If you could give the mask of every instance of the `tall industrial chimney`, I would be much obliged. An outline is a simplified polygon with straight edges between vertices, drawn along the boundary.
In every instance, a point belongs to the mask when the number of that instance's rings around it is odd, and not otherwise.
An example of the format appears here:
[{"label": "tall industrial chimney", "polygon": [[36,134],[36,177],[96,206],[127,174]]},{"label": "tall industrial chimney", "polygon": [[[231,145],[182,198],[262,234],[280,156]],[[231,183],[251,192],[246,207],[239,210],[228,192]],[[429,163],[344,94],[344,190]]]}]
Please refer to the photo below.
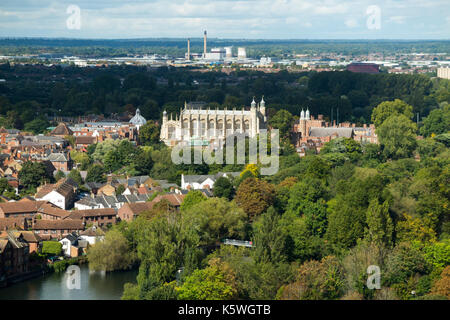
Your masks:
[{"label": "tall industrial chimney", "polygon": [[206,59],[207,47],[207,32],[205,29],[204,34],[204,56]]},{"label": "tall industrial chimney", "polygon": [[190,60],[190,40],[188,37],[187,42],[187,60]]}]

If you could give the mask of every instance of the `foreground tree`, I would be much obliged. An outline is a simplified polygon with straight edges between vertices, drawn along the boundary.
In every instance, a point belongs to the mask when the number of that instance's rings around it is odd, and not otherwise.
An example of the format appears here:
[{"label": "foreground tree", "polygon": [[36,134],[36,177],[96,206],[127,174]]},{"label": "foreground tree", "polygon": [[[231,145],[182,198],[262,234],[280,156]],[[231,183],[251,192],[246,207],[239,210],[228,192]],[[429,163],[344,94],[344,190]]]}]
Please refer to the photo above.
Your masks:
[{"label": "foreground tree", "polygon": [[100,241],[88,249],[89,268],[96,271],[109,271],[129,269],[135,261],[135,254],[130,249],[127,241],[120,231],[114,229],[106,233],[104,241]]},{"label": "foreground tree", "polygon": [[247,178],[240,184],[236,194],[236,202],[247,214],[251,221],[257,216],[266,211],[268,207],[274,204],[275,198],[275,190],[273,186],[269,183],[265,181],[255,178]]},{"label": "foreground tree", "polygon": [[395,115],[387,118],[376,130],[383,151],[382,151],[386,158],[397,159],[411,157],[417,145],[416,137],[417,125],[404,115]]},{"label": "foreground tree", "polygon": [[413,110],[412,106],[399,99],[396,99],[392,101],[385,101],[381,103],[376,107],[372,111],[372,115],[371,119],[375,126],[377,128],[382,125],[385,120],[392,116],[396,116],[403,115],[408,119],[412,118],[413,114],[412,110]]}]

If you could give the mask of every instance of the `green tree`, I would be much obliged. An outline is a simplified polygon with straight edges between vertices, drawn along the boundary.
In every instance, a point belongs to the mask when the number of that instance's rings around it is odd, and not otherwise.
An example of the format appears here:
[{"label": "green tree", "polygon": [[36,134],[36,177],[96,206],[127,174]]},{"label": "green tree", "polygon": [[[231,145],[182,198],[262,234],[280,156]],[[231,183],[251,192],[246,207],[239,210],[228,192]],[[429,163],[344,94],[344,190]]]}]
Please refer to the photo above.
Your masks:
[{"label": "green tree", "polygon": [[69,178],[75,181],[78,185],[78,186],[82,186],[83,184],[83,180],[79,171],[75,169],[73,169],[69,172],[68,177]]},{"label": "green tree", "polygon": [[88,169],[86,177],[86,182],[98,182],[102,183],[106,182],[106,178],[105,173],[103,166],[102,166],[98,164],[94,164]]},{"label": "green tree", "polygon": [[444,133],[448,133],[450,130],[450,105],[448,104],[438,109],[432,110],[428,116],[423,120],[423,125],[420,129],[420,133],[426,137],[434,135],[438,135]]},{"label": "green tree", "polygon": [[139,140],[140,144],[145,145],[151,146],[152,145],[156,145],[160,144],[160,128],[156,123],[155,121],[149,120],[148,122],[139,129]]},{"label": "green tree", "polygon": [[403,101],[399,99],[395,99],[394,101],[385,101],[381,103],[376,107],[372,111],[372,123],[374,123],[376,128],[382,125],[385,120],[392,116],[397,116],[404,115],[407,119],[411,119],[413,115],[412,110],[414,109],[409,105]]},{"label": "green tree", "polygon": [[278,111],[277,112],[274,116],[270,118],[269,123],[273,128],[279,129],[280,133],[280,136],[284,137],[288,136],[294,121],[294,119],[292,115],[289,111],[283,109]]},{"label": "green tree", "polygon": [[127,239],[124,236],[120,231],[113,229],[107,232],[103,241],[97,241],[95,245],[91,246],[88,251],[89,264],[89,268],[96,271],[107,271],[122,270],[130,268],[133,264],[135,260],[135,252],[130,249]]},{"label": "green tree", "polygon": [[234,194],[234,189],[233,185],[229,179],[225,177],[219,177],[215,182],[213,188],[213,193],[215,197],[221,197],[230,200],[233,198]]},{"label": "green tree", "polygon": [[21,184],[25,186],[29,189],[32,188],[36,188],[42,184],[46,182],[52,182],[54,179],[53,175],[46,169],[45,165],[41,162],[34,162],[28,161],[23,164],[22,168],[19,172],[18,176]]},{"label": "green tree", "polygon": [[383,154],[388,158],[395,159],[410,157],[417,146],[416,135],[417,128],[416,124],[403,115],[395,115],[387,118],[376,130],[381,145],[383,150]]},{"label": "green tree", "polygon": [[187,226],[191,229],[196,230],[200,238],[200,243],[206,245],[212,245],[225,238],[232,238],[243,239],[245,235],[247,217],[243,210],[237,206],[234,202],[230,202],[223,198],[213,198],[202,200],[192,205],[187,210],[183,210],[183,218]]},{"label": "green tree", "polygon": [[188,276],[182,286],[177,289],[179,298],[187,300],[226,300],[234,298],[236,295],[236,289],[230,284],[226,280],[227,275],[222,272],[217,266],[210,266],[201,270],[195,270],[192,275]]},{"label": "green tree", "polygon": [[66,175],[60,170],[58,170],[55,174],[55,180],[58,181],[61,179],[66,177]]},{"label": "green tree", "polygon": [[188,193],[184,198],[182,203],[181,204],[180,208],[183,212],[184,211],[203,201],[207,200],[206,196],[200,191],[198,190],[192,190],[188,192]]},{"label": "green tree", "polygon": [[392,246],[393,237],[393,225],[392,220],[389,214],[389,204],[386,200],[383,204],[379,204],[377,199],[373,199],[370,203],[367,212],[366,219],[367,227],[365,230],[365,239],[378,245]]}]

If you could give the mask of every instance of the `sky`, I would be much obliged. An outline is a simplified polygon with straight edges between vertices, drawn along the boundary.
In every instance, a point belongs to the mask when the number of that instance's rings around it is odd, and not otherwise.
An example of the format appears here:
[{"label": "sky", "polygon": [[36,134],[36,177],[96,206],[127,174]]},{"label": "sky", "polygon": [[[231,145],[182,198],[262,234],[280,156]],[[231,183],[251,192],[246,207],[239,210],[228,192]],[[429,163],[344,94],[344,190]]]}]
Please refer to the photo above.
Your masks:
[{"label": "sky", "polygon": [[203,30],[207,30],[209,37],[233,39],[445,39],[450,40],[450,0],[209,0],[136,0],[132,1],[124,0],[0,0],[0,37],[51,37],[109,39],[174,37],[172,38],[194,38],[203,36]]}]

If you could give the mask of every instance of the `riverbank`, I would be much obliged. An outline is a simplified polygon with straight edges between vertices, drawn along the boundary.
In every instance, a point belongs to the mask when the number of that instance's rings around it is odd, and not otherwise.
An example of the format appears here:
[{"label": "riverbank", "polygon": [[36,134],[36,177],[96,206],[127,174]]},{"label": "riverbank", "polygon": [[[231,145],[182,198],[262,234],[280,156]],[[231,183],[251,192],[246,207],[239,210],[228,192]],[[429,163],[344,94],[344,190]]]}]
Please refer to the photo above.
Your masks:
[{"label": "riverbank", "polygon": [[59,273],[63,272],[71,265],[78,265],[87,264],[88,260],[86,256],[79,256],[81,257],[71,258],[56,261],[53,263],[44,265],[39,269],[15,275],[0,280],[0,288],[6,288],[12,285],[35,278],[54,272]]},{"label": "riverbank", "polygon": [[69,275],[65,272],[52,272],[24,281],[18,283],[12,284],[6,288],[0,288],[0,300],[120,300],[123,294],[123,287],[125,283],[136,283],[136,279],[138,270],[119,271],[109,272],[108,273],[94,272],[89,269],[88,263],[79,264],[80,270],[80,289],[75,289],[67,285],[69,280]]}]

